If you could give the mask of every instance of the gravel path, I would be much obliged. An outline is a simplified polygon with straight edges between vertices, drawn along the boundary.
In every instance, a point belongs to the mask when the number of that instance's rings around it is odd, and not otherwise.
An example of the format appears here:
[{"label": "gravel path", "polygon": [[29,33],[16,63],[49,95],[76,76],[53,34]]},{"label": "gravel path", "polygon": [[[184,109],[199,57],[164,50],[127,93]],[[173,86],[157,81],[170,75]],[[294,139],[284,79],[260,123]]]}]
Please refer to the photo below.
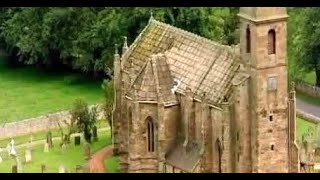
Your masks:
[{"label": "gravel path", "polygon": [[298,109],[312,115],[320,118],[320,107],[309,103],[303,101],[297,98],[296,100],[296,104],[297,108]]}]

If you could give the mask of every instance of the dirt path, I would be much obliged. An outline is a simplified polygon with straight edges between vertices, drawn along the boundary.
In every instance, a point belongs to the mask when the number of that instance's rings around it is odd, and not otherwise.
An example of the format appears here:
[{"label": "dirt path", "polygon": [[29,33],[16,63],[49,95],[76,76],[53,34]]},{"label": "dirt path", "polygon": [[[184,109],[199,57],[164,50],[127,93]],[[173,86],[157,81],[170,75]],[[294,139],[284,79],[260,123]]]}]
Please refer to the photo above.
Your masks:
[{"label": "dirt path", "polygon": [[107,172],[107,170],[104,164],[104,160],[109,157],[113,155],[113,146],[111,145],[109,146],[108,146],[99,151],[92,156],[88,163],[89,167],[91,173],[103,173]]}]

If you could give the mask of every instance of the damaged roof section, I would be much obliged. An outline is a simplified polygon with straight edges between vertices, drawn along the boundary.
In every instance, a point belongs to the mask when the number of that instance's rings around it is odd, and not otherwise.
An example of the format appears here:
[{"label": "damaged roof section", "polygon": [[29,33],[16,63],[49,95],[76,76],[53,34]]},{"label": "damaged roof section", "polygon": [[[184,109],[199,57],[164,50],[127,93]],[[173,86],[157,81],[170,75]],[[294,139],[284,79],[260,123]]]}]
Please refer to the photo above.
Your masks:
[{"label": "damaged roof section", "polygon": [[[140,81],[139,79],[142,74],[141,69],[153,65],[146,65],[152,56],[159,53],[164,54],[166,61],[158,61],[159,66],[169,70],[164,74],[171,74],[171,79],[176,79],[180,82],[179,87],[176,87],[176,92],[184,94],[187,87],[191,88],[196,98],[200,98],[201,94],[206,93],[210,102],[207,103],[218,104],[223,102],[224,97],[230,93],[233,79],[239,68],[240,58],[230,46],[225,46],[197,35],[172,26],[155,20],[151,19],[149,23],[129,49],[123,56],[122,63],[123,69],[128,72],[134,72],[136,81]],[[165,86],[161,87],[167,90],[172,88],[173,84],[170,79],[170,83],[165,81]],[[166,62],[165,65],[160,65],[164,62]],[[164,72],[163,68],[160,72]]]}]

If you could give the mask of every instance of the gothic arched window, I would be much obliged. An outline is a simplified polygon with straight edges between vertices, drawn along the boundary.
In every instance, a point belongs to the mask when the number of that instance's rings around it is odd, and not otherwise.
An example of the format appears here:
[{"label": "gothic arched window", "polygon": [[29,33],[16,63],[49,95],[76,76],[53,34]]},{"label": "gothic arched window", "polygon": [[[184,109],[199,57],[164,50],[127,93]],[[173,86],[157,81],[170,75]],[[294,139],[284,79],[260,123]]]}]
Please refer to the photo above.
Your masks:
[{"label": "gothic arched window", "polygon": [[155,150],[155,129],[153,121],[151,117],[148,117],[147,120],[147,140],[148,152],[154,152]]},{"label": "gothic arched window", "polygon": [[268,52],[269,56],[271,54],[275,54],[276,52],[276,34],[274,29],[270,29],[272,30],[269,30],[268,35]]},{"label": "gothic arched window", "polygon": [[251,35],[249,25],[246,30],[246,52],[249,53],[251,52]]}]

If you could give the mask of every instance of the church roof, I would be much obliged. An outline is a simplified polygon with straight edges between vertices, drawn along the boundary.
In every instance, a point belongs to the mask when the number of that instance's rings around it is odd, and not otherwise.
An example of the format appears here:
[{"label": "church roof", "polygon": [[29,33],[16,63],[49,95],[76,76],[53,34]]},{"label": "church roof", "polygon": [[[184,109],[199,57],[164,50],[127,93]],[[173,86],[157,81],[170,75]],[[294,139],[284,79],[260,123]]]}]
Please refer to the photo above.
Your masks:
[{"label": "church roof", "polygon": [[192,172],[193,169],[200,158],[200,148],[198,145],[194,144],[194,146],[189,148],[186,150],[184,146],[183,148],[183,143],[178,143],[166,156],[166,163],[179,168],[188,172]]},{"label": "church roof", "polygon": [[[212,104],[213,103],[221,103],[223,100],[230,92],[232,84],[231,82],[239,67],[239,56],[235,53],[234,49],[229,46],[225,46],[197,35],[172,26],[155,20],[151,19],[148,24],[139,36],[122,57],[122,68],[128,72],[134,72],[137,79],[142,78],[137,76],[143,76],[143,73],[140,73],[142,68],[146,66],[146,63],[151,56],[160,53],[165,55],[166,63],[169,67],[170,72],[172,79],[176,79],[180,82],[180,86],[177,87],[177,93],[185,93],[186,88],[189,87],[195,95],[195,98],[199,98],[204,92]],[[170,81],[166,86],[172,88],[173,82]],[[141,80],[136,80],[135,83]]]}]

